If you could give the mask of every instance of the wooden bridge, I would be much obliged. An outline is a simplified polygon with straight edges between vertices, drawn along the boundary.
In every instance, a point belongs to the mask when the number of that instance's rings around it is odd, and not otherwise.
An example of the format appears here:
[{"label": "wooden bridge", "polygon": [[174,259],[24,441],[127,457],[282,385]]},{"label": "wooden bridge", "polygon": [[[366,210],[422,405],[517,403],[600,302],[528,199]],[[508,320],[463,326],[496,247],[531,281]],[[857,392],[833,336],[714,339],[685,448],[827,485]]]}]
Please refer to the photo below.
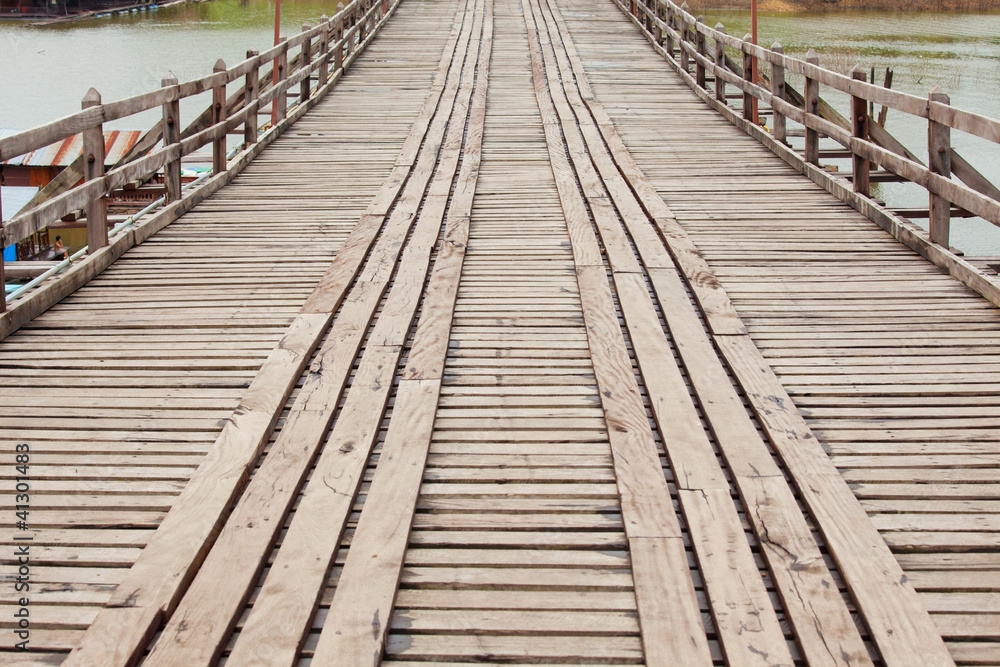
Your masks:
[{"label": "wooden bridge", "polygon": [[[1000,123],[950,108],[938,95],[922,108],[932,128],[930,168],[887,146],[868,125],[867,102],[920,111],[915,100],[713,32],[671,4],[619,5],[609,0],[408,0],[400,4],[358,4],[245,64],[117,106],[96,101],[79,117],[0,142],[0,158],[151,105],[164,105],[163,149],[104,174],[100,159],[80,162],[86,183],[7,223],[5,241],[20,239],[66,211],[87,207],[94,248],[62,277],[8,303],[0,346],[0,447],[3,451],[0,663],[15,665],[466,665],[477,663],[580,665],[999,665],[1000,661],[1000,331],[996,283],[976,264],[951,253],[945,240],[952,207],[995,219],[989,189],[953,181],[949,128],[1000,139]],[[139,174],[137,163],[166,174],[167,206],[102,239],[104,195]],[[933,239],[866,196],[871,162],[929,188]],[[216,175],[183,197],[175,168],[194,145],[214,145]],[[847,131],[819,111],[818,84],[844,84],[863,109]],[[821,134],[840,140],[857,154],[850,183],[818,168]],[[180,135],[177,100],[208,91],[215,101],[203,123]],[[795,107],[780,90],[799,73],[808,109]],[[226,134],[246,130],[243,152],[226,161]],[[785,122],[804,128],[800,151],[786,146]],[[750,78],[754,58],[771,63],[767,86]],[[274,130],[259,135],[256,115],[275,108]],[[749,120],[755,104],[771,118],[771,135]],[[747,58],[726,66],[727,52],[738,46]]]}]

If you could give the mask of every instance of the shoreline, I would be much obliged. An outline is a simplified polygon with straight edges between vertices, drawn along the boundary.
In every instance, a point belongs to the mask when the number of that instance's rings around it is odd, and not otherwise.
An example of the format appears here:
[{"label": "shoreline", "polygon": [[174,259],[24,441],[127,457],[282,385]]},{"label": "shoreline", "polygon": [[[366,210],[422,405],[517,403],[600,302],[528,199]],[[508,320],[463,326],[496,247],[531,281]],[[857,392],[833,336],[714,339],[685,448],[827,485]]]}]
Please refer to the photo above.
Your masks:
[{"label": "shoreline", "polygon": [[[1000,0],[910,0],[902,4],[897,0],[758,0],[758,10],[768,12],[817,12],[862,11],[867,10],[884,12],[891,11],[904,14],[920,12],[983,12],[1000,11]],[[749,11],[749,0],[687,0],[692,12],[701,11]]]},{"label": "shoreline", "polygon": [[60,16],[53,16],[42,13],[8,14],[0,14],[0,22],[23,23],[33,26],[46,26],[124,14],[154,11],[163,8],[181,4],[208,1],[203,0],[140,0],[137,2],[123,2],[119,5],[101,8],[96,10],[80,11]]}]

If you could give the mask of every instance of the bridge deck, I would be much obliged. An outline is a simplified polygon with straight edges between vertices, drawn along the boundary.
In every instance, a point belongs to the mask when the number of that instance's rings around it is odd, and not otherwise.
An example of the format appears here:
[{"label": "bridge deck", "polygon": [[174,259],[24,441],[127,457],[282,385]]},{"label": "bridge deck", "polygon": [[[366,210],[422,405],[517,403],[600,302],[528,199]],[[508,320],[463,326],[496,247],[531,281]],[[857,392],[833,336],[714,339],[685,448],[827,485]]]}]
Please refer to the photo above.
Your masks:
[{"label": "bridge deck", "polygon": [[712,113],[672,76],[612,4],[601,1],[431,0],[408,2],[330,96],[229,185],[0,345],[0,441],[10,463],[2,475],[14,487],[17,444],[30,445],[30,530],[18,530],[13,491],[4,498],[2,628],[12,638],[17,601],[14,548],[30,548],[30,653],[4,653],[11,664],[318,664],[437,664],[1000,664],[1000,445],[997,434],[999,319],[996,309],[909,251]]}]

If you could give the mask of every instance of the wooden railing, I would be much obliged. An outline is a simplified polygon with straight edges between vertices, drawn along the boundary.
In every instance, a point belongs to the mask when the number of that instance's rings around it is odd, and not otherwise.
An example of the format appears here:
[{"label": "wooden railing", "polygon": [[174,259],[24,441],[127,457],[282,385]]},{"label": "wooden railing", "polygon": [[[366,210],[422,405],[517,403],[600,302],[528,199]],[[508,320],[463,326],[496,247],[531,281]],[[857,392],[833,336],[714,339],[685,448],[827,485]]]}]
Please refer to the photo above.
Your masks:
[{"label": "wooden railing", "polygon": [[[936,87],[925,99],[866,81],[866,73],[858,66],[848,77],[820,66],[813,50],[803,60],[785,55],[779,43],[767,49],[752,43],[749,34],[742,39],[728,35],[721,23],[712,28],[690,12],[668,0],[613,0],[642,30],[654,47],[705,101],[770,146],[787,161],[819,167],[821,137],[828,137],[844,148],[851,159],[851,186],[856,197],[841,197],[880,223],[888,212],[869,197],[874,167],[881,179],[913,182],[927,191],[928,206],[923,215],[929,218],[929,233],[925,239],[916,239],[911,231],[895,230],[897,237],[938,263],[942,250],[949,255],[950,222],[953,216],[977,216],[1000,227],[1000,190],[957,152],[951,142],[951,130],[963,132],[995,145],[1000,143],[1000,121],[950,106],[948,96]],[[874,105],[927,120],[928,160],[922,161],[871,117]],[[823,91],[832,89],[850,97],[850,108],[842,115],[821,98]],[[788,120],[803,125],[804,141],[794,152],[789,141]],[[764,133],[755,123],[758,109],[770,108],[771,134]],[[819,170],[802,167],[815,181],[832,178]],[[790,85],[790,75],[802,82],[801,93]],[[947,268],[955,273],[954,261],[949,258]],[[982,280],[969,278],[979,287],[985,287]],[[739,91],[735,96],[727,93],[728,86]],[[968,264],[958,270],[966,278]],[[988,297],[998,303],[1000,292]]]},{"label": "wooden railing", "polygon": [[[83,210],[87,221],[88,255],[81,264],[91,263],[89,270],[76,266],[73,273],[88,277],[96,274],[132,244],[140,242],[226,183],[268,144],[326,94],[378,31],[401,0],[354,0],[331,18],[323,17],[315,28],[305,24],[302,32],[261,53],[248,50],[247,59],[230,68],[220,59],[210,76],[181,83],[169,72],[160,90],[105,104],[96,90],[91,89],[83,99],[81,112],[20,133],[0,138],[0,163],[81,134],[84,153],[21,212],[0,226],[2,248],[23,240],[68,215]],[[110,247],[106,212],[108,195],[127,185],[148,182],[156,177],[165,183],[164,207],[148,221]],[[151,127],[124,159],[105,173],[104,124],[160,108],[163,119]],[[184,192],[181,187],[181,159],[210,144],[212,153],[213,176],[199,188]],[[211,92],[211,105],[182,131],[180,101]],[[239,150],[227,154],[227,144],[234,133],[241,137]],[[259,115],[270,113],[271,126],[260,132]],[[48,301],[54,301],[77,287],[68,284]],[[6,294],[0,297],[0,314],[7,310]],[[20,324],[4,321],[0,333]],[[37,314],[49,306],[37,304],[29,310]],[[0,258],[0,284],[4,277],[3,262]],[[229,84],[237,84],[235,92],[230,92]],[[11,311],[3,314],[10,321]]]}]

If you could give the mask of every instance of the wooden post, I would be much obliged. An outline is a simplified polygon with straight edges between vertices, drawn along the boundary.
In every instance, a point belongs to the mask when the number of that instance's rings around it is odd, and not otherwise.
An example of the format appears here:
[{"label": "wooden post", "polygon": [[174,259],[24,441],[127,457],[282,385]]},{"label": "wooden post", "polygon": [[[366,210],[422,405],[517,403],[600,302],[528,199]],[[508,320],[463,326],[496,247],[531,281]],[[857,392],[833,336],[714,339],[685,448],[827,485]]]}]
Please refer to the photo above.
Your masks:
[{"label": "wooden post", "polygon": [[[945,178],[951,178],[952,149],[950,143],[950,127],[930,119],[928,123],[928,147],[930,171]],[[931,242],[948,248],[950,243],[950,215],[951,203],[939,195],[929,192],[929,222]],[[928,95],[929,102],[950,104],[950,97],[937,85]]]},{"label": "wooden post", "polygon": [[[105,142],[103,132],[103,124],[85,130],[83,134],[84,180],[88,181],[104,178]],[[108,237],[106,207],[107,202],[103,195],[87,203],[86,207],[88,254],[92,254],[108,244]],[[82,101],[82,108],[86,109],[101,105],[101,96],[96,89],[90,88]]]},{"label": "wooden post", "polygon": [[[303,43],[301,49],[300,65],[302,69],[307,69],[311,66],[312,60],[312,40],[308,36]],[[302,104],[309,99],[310,95],[311,81],[311,75],[303,79],[300,83],[299,100],[299,104]],[[312,29],[312,26],[307,22],[302,25],[302,32],[306,33]]]},{"label": "wooden post", "polygon": [[[212,120],[213,125],[225,122],[227,118],[227,107],[226,84],[213,87]],[[227,167],[227,138],[225,134],[213,141],[213,173],[217,175],[225,171]],[[213,73],[225,72],[227,68],[223,60],[219,58],[213,69]]]},{"label": "wooden post", "polygon": [[[772,75],[771,79],[772,87],[772,95],[778,99],[785,100],[785,70],[783,64],[779,63],[772,63]],[[786,130],[786,120],[785,116],[775,109],[772,102],[773,119],[772,122],[773,126],[772,131],[776,140],[782,143],[787,143]],[[771,47],[771,51],[781,56],[785,53],[782,46],[779,42],[775,42]]]},{"label": "wooden post", "polygon": [[321,18],[321,26],[319,54],[320,63],[317,76],[317,88],[326,84],[329,78],[330,44],[330,37],[331,29],[330,20],[328,16],[324,14]]},{"label": "wooden post", "polygon": [[[805,113],[817,116],[819,111],[819,85],[818,81],[807,76],[805,80],[803,95]],[[806,127],[805,132],[805,160],[813,165],[819,165],[819,135],[816,130]],[[805,62],[817,66],[819,61],[818,56],[814,50],[810,49],[806,55]]]},{"label": "wooden post", "polygon": [[[245,77],[245,104],[248,108],[258,97],[259,71],[257,66],[253,66],[247,73]],[[247,146],[257,142],[258,124],[258,117],[257,112],[253,113],[248,113],[246,119],[244,126],[244,141]],[[259,53],[258,49],[251,49],[247,51],[247,59],[258,57]]]},{"label": "wooden post", "polygon": [[366,37],[366,27],[367,19],[365,15],[367,7],[367,3],[366,0],[359,0],[358,4],[356,8],[358,28],[357,35],[358,33],[358,43],[359,47]]},{"label": "wooden post", "polygon": [[[884,128],[886,123],[889,106],[885,105],[881,108],[877,122],[880,126]],[[883,87],[887,89],[891,89],[893,78],[893,70],[887,67],[885,73]]]},{"label": "wooden post", "polygon": [[[179,98],[163,104],[163,142],[164,148],[179,143],[181,130],[179,103]],[[164,167],[165,200],[168,204],[181,198],[181,159],[179,155],[178,158],[167,163]],[[177,78],[172,72],[168,71],[166,77],[162,79],[161,83],[163,87],[177,86],[178,82]]]},{"label": "wooden post", "polygon": [[[696,30],[695,37],[697,53],[703,56],[707,56],[706,45],[706,39],[705,35],[699,28],[705,25],[703,16],[698,16],[696,20]],[[704,90],[706,87],[706,71],[704,66],[701,61],[696,61],[696,81],[698,86]]]},{"label": "wooden post", "polygon": [[[669,28],[676,29],[676,17],[672,4],[667,4],[666,9],[666,23]],[[666,44],[665,49],[672,59],[674,56],[674,39],[671,32],[668,31],[666,38]]]},{"label": "wooden post", "polygon": [[344,57],[344,45],[342,42],[344,34],[343,4],[338,2],[337,9],[336,20],[334,29],[333,40],[335,45],[334,56],[334,71],[342,70]]},{"label": "wooden post", "polygon": [[[854,137],[864,140],[868,140],[869,126],[868,103],[864,98],[854,95],[852,99],[851,107],[852,111],[852,132]],[[870,164],[868,159],[853,153],[852,158],[853,190],[865,196],[870,196]],[[853,80],[866,82],[866,75],[860,65],[856,65],[851,74]]]},{"label": "wooden post", "polygon": [[[356,24],[356,9],[351,11],[349,17],[349,28],[345,30],[344,51],[344,59],[346,60],[350,57],[352,53],[357,32],[355,28]],[[345,35],[350,31],[350,36]]]},{"label": "wooden post", "polygon": [[[277,80],[276,85],[282,85],[287,77],[287,38],[283,35],[279,37],[279,42],[283,47],[273,63],[277,71]],[[287,112],[287,90],[281,90],[274,99],[273,104],[275,105],[274,122],[275,125],[285,119]]]},{"label": "wooden post", "polygon": [[[753,84],[753,78],[754,58],[751,53],[748,45],[752,43],[752,35],[746,34],[743,39],[743,43],[741,47],[743,58],[743,79],[748,84]],[[751,122],[755,121],[754,107],[756,99],[751,92],[743,91],[743,118]]]},{"label": "wooden post", "polygon": [[[725,45],[722,39],[716,39],[715,44],[715,53],[714,57],[716,69],[715,80],[715,98],[725,106],[726,102],[725,80],[717,73],[726,68],[725,61]],[[716,24],[715,30],[725,35],[725,28],[721,22]]]},{"label": "wooden post", "polygon": [[657,20],[653,22],[653,33],[655,44],[662,46],[664,42],[664,34],[659,21],[663,20],[663,13],[660,0],[653,0],[653,13]]},{"label": "wooden post", "polygon": [[687,52],[684,48],[684,43],[689,39],[688,30],[688,25],[686,17],[689,8],[686,1],[681,6],[682,12],[679,17],[679,24],[680,42],[678,45],[680,49],[680,64],[682,69],[687,73],[689,69],[689,56]]}]

